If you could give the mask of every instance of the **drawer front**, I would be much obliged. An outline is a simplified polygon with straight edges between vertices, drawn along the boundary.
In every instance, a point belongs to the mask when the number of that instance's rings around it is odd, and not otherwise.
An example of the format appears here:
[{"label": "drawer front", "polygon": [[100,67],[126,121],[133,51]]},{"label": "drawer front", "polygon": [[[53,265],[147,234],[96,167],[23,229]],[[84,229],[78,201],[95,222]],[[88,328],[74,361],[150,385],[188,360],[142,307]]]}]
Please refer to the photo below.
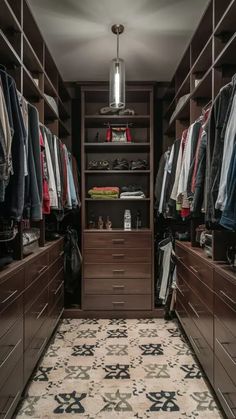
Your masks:
[{"label": "drawer front", "polygon": [[191,272],[195,275],[204,283],[211,289],[213,289],[213,267],[202,259],[202,258],[195,255],[190,251],[188,251],[184,249],[177,244],[176,245],[176,252],[177,256],[179,259],[179,261],[184,263],[184,265],[188,267]]},{"label": "drawer front", "polygon": [[100,265],[94,264],[84,264],[84,278],[95,278],[93,279],[102,278],[138,278],[142,279],[147,278],[151,278],[151,274],[152,270],[151,268],[151,264],[98,264]]},{"label": "drawer front", "polygon": [[215,271],[214,274],[214,278],[215,292],[229,305],[236,311],[236,281],[234,282],[231,281],[224,276],[219,273],[219,272]]},{"label": "drawer front", "polygon": [[62,293],[64,296],[64,272],[62,267],[61,269],[56,275],[49,285],[49,310],[52,308]]},{"label": "drawer front", "polygon": [[62,293],[59,293],[58,297],[54,306],[50,312],[48,322],[48,326],[49,336],[52,334],[60,319],[64,309],[64,292],[60,292]]},{"label": "drawer front", "polygon": [[34,369],[47,343],[48,337],[48,324],[46,320],[41,327],[37,332],[27,349],[25,350],[24,357],[24,384],[26,384]]},{"label": "drawer front", "polygon": [[182,276],[178,273],[177,280],[177,288],[178,294],[176,295],[182,295],[182,298],[183,296],[187,305],[190,297],[190,289],[185,281]]},{"label": "drawer front", "polygon": [[23,355],[23,317],[21,320],[17,321],[13,327],[1,338],[0,343],[0,371],[1,383],[5,382],[5,381],[12,371],[17,363],[19,362]]},{"label": "drawer front", "polygon": [[26,264],[25,279],[25,287],[27,287],[38,277],[42,274],[44,273],[44,272],[48,267],[49,262],[48,261],[48,252],[44,251],[41,255],[34,258],[32,260],[30,263]]},{"label": "drawer front", "polygon": [[20,399],[23,388],[23,356],[15,367],[11,374],[0,388],[0,395],[1,393],[0,402],[0,419],[11,419],[18,403]]},{"label": "drawer front", "polygon": [[215,376],[214,389],[216,394],[225,413],[227,418],[232,419],[236,419],[236,387],[223,367],[219,361],[215,356]]},{"label": "drawer front", "polygon": [[215,327],[215,353],[217,357],[220,361],[224,368],[231,378],[236,386],[236,334],[234,335],[227,329],[224,326],[218,319],[216,316],[214,321]]},{"label": "drawer front", "polygon": [[114,279],[107,278],[103,279],[101,278],[95,279],[91,278],[84,281],[84,288],[85,294],[97,295],[98,294],[151,294],[151,280],[143,279],[118,279],[120,278]]},{"label": "drawer front", "polygon": [[48,270],[45,271],[47,272],[45,272],[41,275],[25,290],[24,297],[24,311],[27,312],[30,307],[33,303],[38,297],[44,289],[48,286],[49,278]]},{"label": "drawer front", "polygon": [[23,295],[21,295],[21,296],[11,303],[5,310],[0,313],[0,339],[15,323],[15,322],[23,317]]},{"label": "drawer front", "polygon": [[127,250],[116,248],[118,249],[89,249],[85,250],[84,255],[84,263],[118,263],[122,262],[127,263],[151,263],[151,249],[125,249]]},{"label": "drawer front", "polygon": [[24,277],[24,272],[25,274],[24,268],[20,268],[15,272],[2,281],[0,279],[0,312],[2,311],[10,304],[23,292],[25,284],[24,282],[25,278]]},{"label": "drawer front", "polygon": [[107,296],[103,295],[91,296],[86,295],[84,299],[84,309],[87,310],[103,310],[101,311],[108,310],[116,311],[141,310],[151,310],[151,295],[137,295],[133,296],[121,295],[111,295]]},{"label": "drawer front", "polygon": [[205,338],[212,349],[213,347],[213,314],[209,311],[207,307],[197,296],[194,292],[190,292],[190,296],[188,304],[188,311],[191,317],[202,334]]},{"label": "drawer front", "polygon": [[48,288],[46,288],[32,305],[25,315],[25,323],[24,321],[25,326],[24,330],[25,338],[25,348],[27,348],[35,335],[45,320],[48,316]]},{"label": "drawer front", "polygon": [[59,256],[62,257],[63,257],[64,253],[63,249],[64,247],[64,241],[63,239],[59,239],[49,250],[49,262],[50,264],[54,262]]},{"label": "drawer front", "polygon": [[102,232],[97,232],[95,233],[84,233],[84,249],[95,249],[104,248],[113,249],[132,248],[130,249],[139,248],[151,248],[152,244],[151,233],[131,232],[124,233]]},{"label": "drawer front", "polygon": [[192,320],[190,319],[186,310],[186,300],[182,293],[178,290],[177,289],[176,300],[176,313],[179,320],[186,334],[188,335],[190,334],[191,326],[190,324]]},{"label": "drawer front", "polygon": [[60,257],[58,257],[50,266],[48,271],[49,275],[49,281],[54,278],[54,276],[62,269],[64,265],[63,263],[64,261],[62,256]]},{"label": "drawer front", "polygon": [[198,296],[207,306],[209,310],[209,311],[213,311],[213,307],[214,295],[212,291],[194,274],[181,262],[177,262],[177,274],[181,276],[194,291]]},{"label": "drawer front", "polygon": [[234,310],[220,298],[215,293],[215,315],[221,322],[229,331],[232,335],[236,336],[236,311]]}]

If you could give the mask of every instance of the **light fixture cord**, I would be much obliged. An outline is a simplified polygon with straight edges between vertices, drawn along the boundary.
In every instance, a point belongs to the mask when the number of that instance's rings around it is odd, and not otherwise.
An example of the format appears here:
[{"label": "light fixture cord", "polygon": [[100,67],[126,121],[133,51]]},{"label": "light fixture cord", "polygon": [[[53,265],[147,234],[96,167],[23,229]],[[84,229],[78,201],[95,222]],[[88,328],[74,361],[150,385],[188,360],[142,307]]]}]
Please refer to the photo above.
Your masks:
[{"label": "light fixture cord", "polygon": [[117,62],[119,59],[119,30],[117,27]]}]

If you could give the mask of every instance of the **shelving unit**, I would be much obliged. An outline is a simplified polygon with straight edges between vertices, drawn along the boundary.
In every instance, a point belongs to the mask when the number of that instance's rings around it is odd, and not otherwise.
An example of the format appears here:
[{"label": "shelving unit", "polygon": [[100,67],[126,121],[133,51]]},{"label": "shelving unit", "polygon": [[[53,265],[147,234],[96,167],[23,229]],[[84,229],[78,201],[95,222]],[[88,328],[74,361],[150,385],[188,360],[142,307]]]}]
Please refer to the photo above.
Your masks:
[{"label": "shelving unit", "polygon": [[[181,136],[183,130],[191,124],[201,113],[202,107],[215,98],[221,87],[231,80],[232,75],[236,72],[236,62],[235,53],[236,41],[235,24],[236,0],[226,0],[223,2],[219,0],[211,0],[208,5],[200,23],[184,55],[168,88],[164,97],[164,110],[163,114],[164,122],[164,137],[163,146],[165,150],[176,138]],[[169,122],[179,99],[188,92],[189,97],[177,114],[171,124]]]},{"label": "shelving unit", "polygon": [[[126,107],[134,109],[135,114],[131,116],[123,115],[100,115],[100,108],[107,106],[109,98],[108,85],[81,86],[81,163],[82,237],[83,260],[81,313],[72,313],[79,316],[85,311],[87,316],[93,315],[94,310],[99,310],[101,316],[112,316],[121,315],[125,316],[160,315],[160,310],[155,310],[154,303],[153,254],[153,161],[154,157],[153,122],[153,106],[154,88],[153,84],[141,86],[127,84],[126,89]],[[142,199],[92,199],[88,194],[88,190],[95,186],[116,186],[120,188],[131,184],[140,185],[146,197]],[[131,134],[131,143],[106,142],[106,130],[114,125],[119,124],[124,127],[129,127]],[[112,161],[118,158],[124,158],[129,162],[138,159],[145,159],[148,163],[147,170],[112,170]],[[93,215],[97,222],[99,215],[105,220],[108,215],[112,222],[112,230],[89,229],[89,221]],[[111,170],[88,170],[89,160],[104,160],[110,161]],[[123,227],[124,209],[130,209],[133,222],[131,231],[124,231]],[[137,211],[141,211],[142,225],[141,230],[136,230],[134,221]],[[109,245],[109,254],[106,259],[96,257],[97,252]],[[141,249],[146,263],[140,267],[136,255]],[[90,258],[91,246],[96,259],[99,263],[92,264]],[[132,292],[131,283],[137,279],[137,286]],[[107,280],[109,276],[112,286],[107,287]],[[121,254],[121,259],[117,260],[116,253]],[[143,280],[140,276],[139,267],[143,273]],[[112,253],[112,248],[118,250]],[[96,281],[96,287],[91,285]],[[122,247],[127,249],[125,254]],[[93,293],[96,288],[97,296]]]},{"label": "shelving unit", "polygon": [[[0,7],[1,12],[0,19],[0,47],[1,55],[0,62],[15,79],[18,91],[24,95],[24,97],[36,106],[39,112],[40,122],[50,127],[55,135],[59,136],[68,147],[71,148],[71,101],[70,96],[60,74],[46,45],[29,7],[27,0],[0,0]],[[53,97],[58,105],[59,111],[59,117],[55,112],[43,94],[47,94]]]}]

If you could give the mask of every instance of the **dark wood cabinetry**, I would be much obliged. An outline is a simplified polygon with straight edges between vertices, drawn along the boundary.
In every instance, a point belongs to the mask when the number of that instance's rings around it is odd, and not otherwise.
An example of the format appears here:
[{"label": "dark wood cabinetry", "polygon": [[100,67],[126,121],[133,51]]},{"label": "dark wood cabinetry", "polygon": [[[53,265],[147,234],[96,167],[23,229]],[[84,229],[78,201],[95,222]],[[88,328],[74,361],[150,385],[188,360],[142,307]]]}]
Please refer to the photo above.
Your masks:
[{"label": "dark wood cabinetry", "polygon": [[0,378],[0,417],[6,419],[11,417],[24,388],[53,332],[62,313],[64,305],[63,245],[63,238],[58,241],[47,245],[24,260],[14,263],[0,274]]},{"label": "dark wood cabinetry", "polygon": [[[81,87],[81,107],[82,111],[81,132],[82,188],[81,192],[82,202],[82,238],[83,260],[82,285],[82,310],[88,315],[101,315],[102,310],[106,316],[120,315],[129,317],[143,312],[154,315],[153,256],[153,109],[154,88],[153,84],[140,85],[128,83],[126,87],[126,107],[134,110],[135,115],[100,115],[100,108],[107,106],[109,99],[109,89],[105,84]],[[130,185],[139,185],[145,195],[144,199],[93,199],[88,195],[89,188],[115,186],[121,188]],[[131,142],[106,142],[107,129],[118,124],[129,129],[131,134]],[[109,162],[109,170],[89,170],[89,162],[100,161],[104,159]],[[132,231],[124,231],[124,209],[130,209],[132,217]],[[108,215],[112,223],[112,230],[98,230],[97,222],[100,215],[105,222]],[[139,159],[146,161],[146,167],[141,170],[132,170],[131,162]],[[126,170],[114,169],[113,164],[116,159],[125,159],[127,164]],[[135,218],[138,210],[141,217],[142,228],[136,231]],[[95,220],[95,226],[89,230],[91,220]]]},{"label": "dark wood cabinetry", "polygon": [[236,274],[225,264],[221,264],[207,259],[202,250],[191,248],[191,245],[186,243],[176,243],[177,265],[177,290],[176,311],[177,315],[198,358],[228,418],[236,418]]}]

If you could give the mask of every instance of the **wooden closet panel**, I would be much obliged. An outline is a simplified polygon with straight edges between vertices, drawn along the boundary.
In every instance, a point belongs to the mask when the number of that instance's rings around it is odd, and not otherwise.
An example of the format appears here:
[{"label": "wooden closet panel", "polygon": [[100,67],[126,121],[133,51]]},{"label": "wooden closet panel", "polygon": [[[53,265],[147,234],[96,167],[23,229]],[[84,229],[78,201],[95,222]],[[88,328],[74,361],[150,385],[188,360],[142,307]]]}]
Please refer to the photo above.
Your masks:
[{"label": "wooden closet panel", "polygon": [[116,248],[118,249],[86,249],[84,253],[84,262],[87,263],[112,263],[110,262],[118,263],[122,262],[127,263],[137,263],[137,259],[139,263],[151,263],[151,249],[126,249],[120,248],[122,249]]},{"label": "wooden closet panel", "polygon": [[42,325],[46,319],[48,315],[48,307],[49,303],[48,298],[48,288],[45,289],[38,297],[34,302],[29,309],[25,314],[24,331],[24,345],[25,349],[27,348],[39,329]]},{"label": "wooden closet panel", "polygon": [[151,295],[95,295],[97,296],[89,295],[85,295],[84,300],[84,308],[88,310],[115,310],[113,311],[122,310],[128,311],[133,310],[151,310]]},{"label": "wooden closet panel", "polygon": [[146,279],[140,278],[125,279],[121,278],[114,279],[108,278],[87,279],[84,282],[84,288],[85,294],[97,295],[102,294],[151,294],[151,281]]},{"label": "wooden closet panel", "polygon": [[214,388],[217,396],[223,408],[228,419],[235,419],[236,415],[236,387],[217,358],[215,358],[215,364],[214,371],[215,377]]},{"label": "wooden closet panel", "polygon": [[110,263],[108,264],[84,264],[84,276],[85,280],[88,278],[113,278],[111,279],[118,278],[147,278],[147,279],[151,278],[151,273],[152,269],[151,264],[130,264],[126,263],[126,264],[117,263],[117,264]]},{"label": "wooden closet panel", "polygon": [[0,382],[0,395],[1,393],[0,402],[0,415],[1,419],[8,419],[12,418],[13,414],[20,399],[23,387],[23,357],[22,357],[12,371],[5,382]]},{"label": "wooden closet panel", "polygon": [[8,306],[5,310],[0,313],[0,326],[1,324],[0,331],[0,338],[14,325],[16,321],[23,317],[23,297],[22,295],[19,297],[10,304]]},{"label": "wooden closet panel", "polygon": [[236,311],[236,282],[235,278],[229,279],[228,275],[223,275],[220,271],[216,270],[214,277],[214,285],[215,291],[221,299],[233,309]]},{"label": "wooden closet panel", "polygon": [[30,263],[27,264],[27,269],[25,273],[25,287],[30,286],[33,281],[43,273],[48,267],[49,260],[48,259],[48,252],[46,251],[41,254],[36,256],[32,259]]},{"label": "wooden closet panel", "polygon": [[152,247],[152,238],[151,233],[133,232],[124,232],[120,233],[110,232],[94,232],[96,233],[84,232],[84,249],[97,249],[101,248],[105,249],[109,248],[110,249],[124,249],[129,248],[133,249],[138,248],[143,248],[143,249]]},{"label": "wooden closet panel", "polygon": [[24,288],[24,279],[25,281],[24,274],[24,268],[20,268],[15,273],[14,271],[9,275],[3,276],[3,278],[0,278],[0,312],[2,311],[13,301],[23,292]]},{"label": "wooden closet panel", "polygon": [[222,364],[224,368],[236,386],[236,330],[234,335],[221,323],[219,319],[215,315],[215,320],[214,324],[215,328],[215,354],[218,359]]}]

